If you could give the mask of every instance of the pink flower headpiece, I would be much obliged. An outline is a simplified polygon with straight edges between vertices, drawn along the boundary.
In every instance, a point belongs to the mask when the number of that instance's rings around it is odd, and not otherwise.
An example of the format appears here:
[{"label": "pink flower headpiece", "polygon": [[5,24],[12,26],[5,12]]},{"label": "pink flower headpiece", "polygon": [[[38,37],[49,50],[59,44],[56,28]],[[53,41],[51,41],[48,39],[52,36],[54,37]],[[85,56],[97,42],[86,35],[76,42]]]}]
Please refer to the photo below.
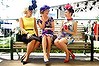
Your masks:
[{"label": "pink flower headpiece", "polygon": [[72,8],[73,7],[69,4],[67,4],[63,7],[66,9],[67,9],[67,10]]}]

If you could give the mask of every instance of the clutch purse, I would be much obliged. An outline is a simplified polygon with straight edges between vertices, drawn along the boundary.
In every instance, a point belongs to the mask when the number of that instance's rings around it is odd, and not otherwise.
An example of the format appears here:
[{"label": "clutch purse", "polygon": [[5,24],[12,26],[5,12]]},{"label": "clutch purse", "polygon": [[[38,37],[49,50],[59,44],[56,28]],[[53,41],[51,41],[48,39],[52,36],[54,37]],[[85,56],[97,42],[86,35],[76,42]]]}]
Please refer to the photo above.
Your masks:
[{"label": "clutch purse", "polygon": [[35,40],[41,42],[41,38],[35,35],[32,35],[28,38],[31,40]]}]

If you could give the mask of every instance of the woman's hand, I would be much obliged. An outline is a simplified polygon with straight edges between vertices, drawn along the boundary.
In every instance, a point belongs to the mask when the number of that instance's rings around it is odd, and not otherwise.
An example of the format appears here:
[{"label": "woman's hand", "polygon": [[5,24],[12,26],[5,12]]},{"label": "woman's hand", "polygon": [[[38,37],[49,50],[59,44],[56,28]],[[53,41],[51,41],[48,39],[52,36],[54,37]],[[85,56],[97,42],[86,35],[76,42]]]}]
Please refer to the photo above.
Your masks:
[{"label": "woman's hand", "polygon": [[63,28],[65,32],[69,33],[69,30],[64,28]]},{"label": "woman's hand", "polygon": [[43,30],[50,30],[50,28],[46,28]]},{"label": "woman's hand", "polygon": [[43,23],[44,22],[45,24],[46,21],[47,20],[42,17],[41,19]]},{"label": "woman's hand", "polygon": [[27,39],[29,39],[30,38],[32,34],[27,34]]}]

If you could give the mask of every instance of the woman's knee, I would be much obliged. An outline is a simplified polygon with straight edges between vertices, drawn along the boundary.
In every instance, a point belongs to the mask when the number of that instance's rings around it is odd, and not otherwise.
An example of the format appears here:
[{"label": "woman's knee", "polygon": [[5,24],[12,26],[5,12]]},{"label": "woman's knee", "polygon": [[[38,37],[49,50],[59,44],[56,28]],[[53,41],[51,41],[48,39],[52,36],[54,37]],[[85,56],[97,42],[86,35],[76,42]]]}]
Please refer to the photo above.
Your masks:
[{"label": "woman's knee", "polygon": [[33,40],[29,43],[34,43],[35,45],[36,41],[37,40]]},{"label": "woman's knee", "polygon": [[46,39],[46,38],[45,34],[42,38],[42,40]]},{"label": "woman's knee", "polygon": [[51,44],[52,41],[50,36],[47,36],[47,43],[50,44]]},{"label": "woman's knee", "polygon": [[66,44],[67,42],[68,41],[64,38],[63,38],[61,39],[60,39],[59,43],[62,44],[62,43]]},{"label": "woman's knee", "polygon": [[51,40],[51,37],[49,36],[46,37],[48,38],[46,39]]},{"label": "woman's knee", "polygon": [[41,42],[40,41],[36,41],[36,44],[40,44]]},{"label": "woman's knee", "polygon": [[65,44],[66,42],[62,40],[61,41],[60,39],[59,44]]}]

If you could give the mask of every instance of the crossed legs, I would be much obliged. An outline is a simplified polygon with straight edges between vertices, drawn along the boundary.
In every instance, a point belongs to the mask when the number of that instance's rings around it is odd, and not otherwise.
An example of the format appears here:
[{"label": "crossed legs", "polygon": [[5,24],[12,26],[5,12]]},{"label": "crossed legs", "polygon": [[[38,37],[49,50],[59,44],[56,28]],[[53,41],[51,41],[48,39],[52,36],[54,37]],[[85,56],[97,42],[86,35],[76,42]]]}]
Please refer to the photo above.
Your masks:
[{"label": "crossed legs", "polygon": [[63,39],[58,40],[60,39],[56,39],[54,42],[54,43],[59,49],[63,50],[66,54],[65,60],[69,60],[69,51],[66,44],[67,42],[65,38],[61,38]]},{"label": "crossed legs", "polygon": [[38,48],[38,47],[40,43],[40,42],[33,40],[29,43],[28,42],[27,49],[27,50],[23,58],[25,59],[22,61],[28,61],[29,56],[31,52]]}]

